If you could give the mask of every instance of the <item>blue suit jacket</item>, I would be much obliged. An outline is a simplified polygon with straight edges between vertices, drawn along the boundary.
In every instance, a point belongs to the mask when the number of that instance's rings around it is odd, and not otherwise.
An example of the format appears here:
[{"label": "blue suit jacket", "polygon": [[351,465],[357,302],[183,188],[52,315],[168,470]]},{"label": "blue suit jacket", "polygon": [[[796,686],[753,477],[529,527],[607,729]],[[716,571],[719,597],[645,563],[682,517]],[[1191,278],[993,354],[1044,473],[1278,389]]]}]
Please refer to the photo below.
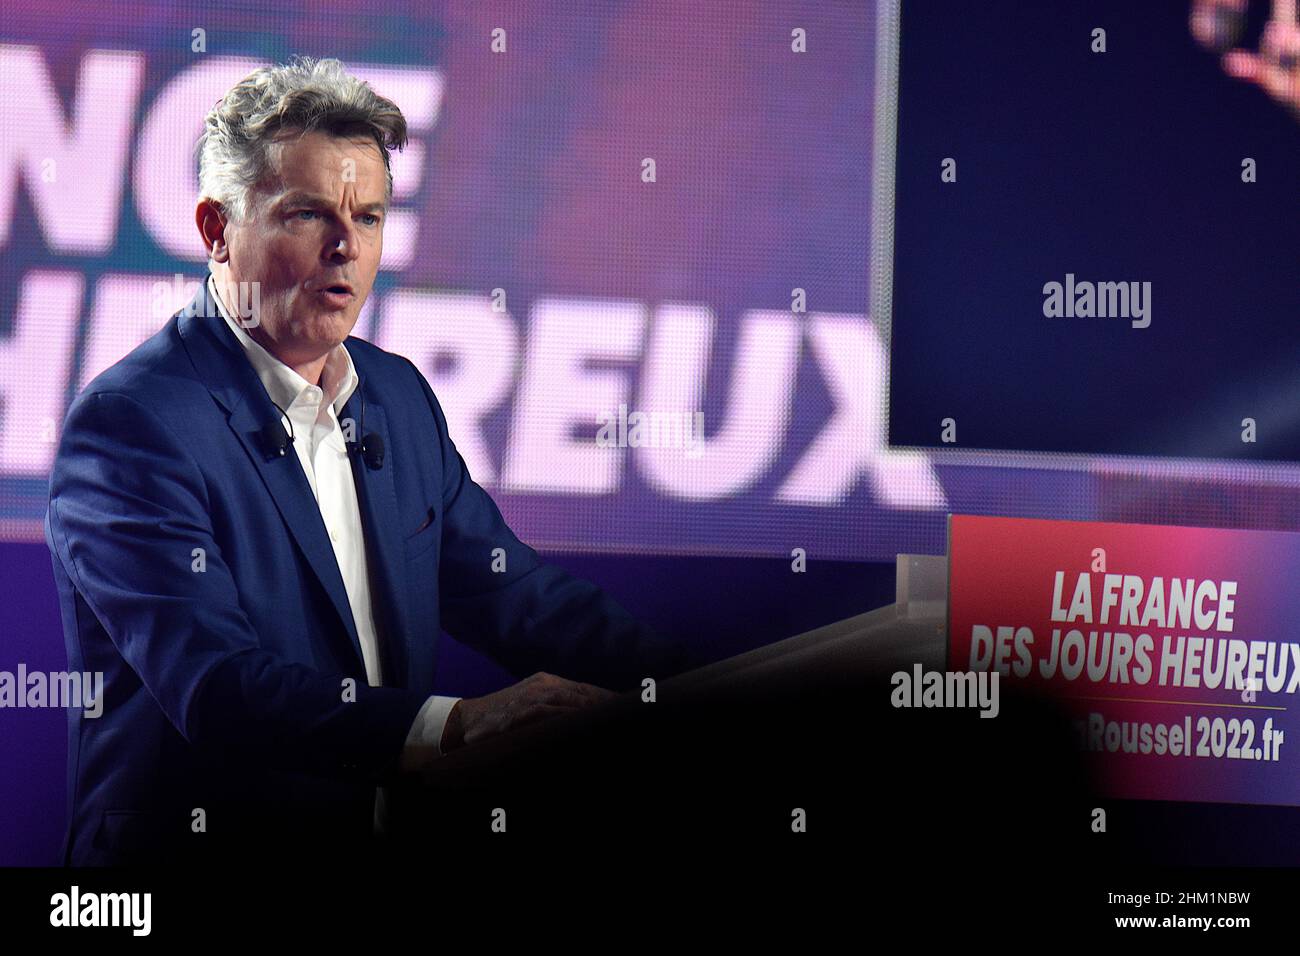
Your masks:
[{"label": "blue suit jacket", "polygon": [[[685,667],[685,649],[659,640],[593,585],[548,565],[510,531],[490,497],[471,478],[432,390],[412,362],[353,337],[346,341],[362,383],[339,418],[360,420],[363,398],[365,432],[379,434],[387,451],[382,467],[373,470],[354,455],[353,465],[371,572],[375,616],[392,681],[381,689],[368,687],[350,605],[319,509],[296,455],[269,455],[258,432],[281,419],[238,342],[207,298],[206,282],[191,306],[89,386],[70,407],[52,477],[46,528],[59,594],[70,670],[104,672],[104,709],[99,719],[69,712],[69,822],[64,862],[76,865],[189,854],[200,840],[253,842],[297,832],[362,839],[371,831],[374,785],[390,780],[416,713],[434,689],[437,644],[441,627],[521,677],[540,669],[621,690]],[[496,548],[506,553],[504,574],[491,568]],[[204,812],[207,834],[192,832],[198,808]],[[355,680],[355,701],[344,700],[345,677]]]}]

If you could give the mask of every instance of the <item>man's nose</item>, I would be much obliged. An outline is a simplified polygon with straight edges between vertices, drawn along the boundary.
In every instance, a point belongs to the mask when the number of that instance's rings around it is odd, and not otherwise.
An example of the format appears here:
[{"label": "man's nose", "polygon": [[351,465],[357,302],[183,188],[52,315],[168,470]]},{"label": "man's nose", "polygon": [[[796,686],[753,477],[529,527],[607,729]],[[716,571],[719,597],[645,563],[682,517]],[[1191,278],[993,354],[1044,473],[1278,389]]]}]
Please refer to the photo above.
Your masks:
[{"label": "man's nose", "polygon": [[358,231],[350,224],[343,224],[338,227],[329,238],[325,252],[328,259],[335,262],[345,262],[355,260],[359,253]]}]

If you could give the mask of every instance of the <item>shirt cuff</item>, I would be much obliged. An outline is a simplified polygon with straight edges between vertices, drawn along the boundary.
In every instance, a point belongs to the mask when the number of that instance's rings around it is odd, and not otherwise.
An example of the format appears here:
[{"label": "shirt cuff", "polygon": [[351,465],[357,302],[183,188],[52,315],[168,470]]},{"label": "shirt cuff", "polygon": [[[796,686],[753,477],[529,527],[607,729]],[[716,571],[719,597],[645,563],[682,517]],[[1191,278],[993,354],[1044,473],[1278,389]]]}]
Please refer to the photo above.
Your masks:
[{"label": "shirt cuff", "polygon": [[461,698],[435,695],[428,698],[417,715],[409,731],[402,751],[400,765],[403,771],[415,771],[442,755],[441,742],[444,729],[451,710]]}]

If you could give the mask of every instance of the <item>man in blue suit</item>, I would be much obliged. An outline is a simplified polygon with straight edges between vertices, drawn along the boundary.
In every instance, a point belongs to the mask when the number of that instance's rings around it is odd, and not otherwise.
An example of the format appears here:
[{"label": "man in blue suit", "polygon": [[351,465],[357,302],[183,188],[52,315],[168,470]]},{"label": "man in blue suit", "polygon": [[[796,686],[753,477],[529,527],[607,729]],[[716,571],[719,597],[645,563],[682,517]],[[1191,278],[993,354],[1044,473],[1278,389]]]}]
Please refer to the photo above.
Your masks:
[{"label": "man in blue suit", "polygon": [[[212,109],[201,145],[198,224],[211,272],[192,304],[134,352],[96,379],[70,408],[52,477],[46,527],[60,597],[70,669],[105,673],[102,717],[70,713],[68,864],[192,858],[291,841],[337,846],[384,830],[386,786],[451,750],[545,715],[586,707],[685,668],[685,650],[660,640],[593,585],[545,564],[510,531],[490,497],[470,478],[433,391],[411,362],[350,336],[378,269],[391,186],[388,151],[404,145],[407,127],[397,107],[345,73],[337,61],[303,61],[251,73]],[[433,694],[437,640],[441,627],[527,680],[494,694],[469,700]]]}]

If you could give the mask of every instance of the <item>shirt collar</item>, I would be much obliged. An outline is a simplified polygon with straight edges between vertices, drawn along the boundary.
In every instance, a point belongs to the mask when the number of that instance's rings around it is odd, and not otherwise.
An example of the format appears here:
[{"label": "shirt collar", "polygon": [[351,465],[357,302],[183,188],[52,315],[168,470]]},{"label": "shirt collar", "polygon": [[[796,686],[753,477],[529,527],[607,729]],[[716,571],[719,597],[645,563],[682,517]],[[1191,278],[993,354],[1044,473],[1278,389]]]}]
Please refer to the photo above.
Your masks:
[{"label": "shirt collar", "polygon": [[[314,386],[294,370],[267,351],[262,345],[255,341],[239,323],[233,320],[217,292],[214,278],[210,273],[207,280],[208,295],[214,300],[223,319],[236,336],[255,371],[272,400],[286,410]],[[343,409],[360,384],[360,380],[349,352],[341,342],[328,356],[321,377],[321,388],[327,401],[333,405],[337,416],[341,416]]]}]

